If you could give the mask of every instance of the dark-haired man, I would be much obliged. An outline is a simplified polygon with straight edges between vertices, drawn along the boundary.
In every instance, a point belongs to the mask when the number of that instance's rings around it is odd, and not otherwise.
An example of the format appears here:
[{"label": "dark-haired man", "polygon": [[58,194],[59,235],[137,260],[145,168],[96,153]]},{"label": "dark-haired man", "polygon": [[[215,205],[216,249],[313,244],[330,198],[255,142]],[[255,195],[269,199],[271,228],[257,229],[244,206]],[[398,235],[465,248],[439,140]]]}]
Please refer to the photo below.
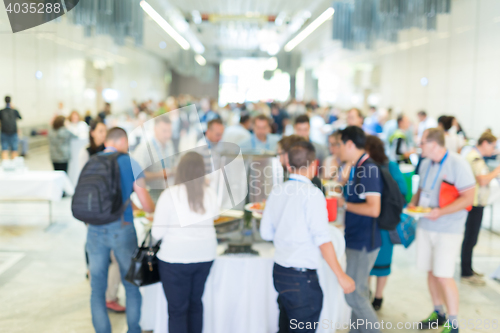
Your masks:
[{"label": "dark-haired man", "polygon": [[322,144],[315,142],[310,139],[310,120],[308,116],[304,114],[299,116],[295,119],[294,128],[295,134],[304,137],[308,141],[312,143],[314,147],[316,152],[316,156],[319,161],[319,165],[323,165],[323,162],[327,155],[328,155],[326,146]]},{"label": "dark-haired man", "polygon": [[275,134],[271,134],[271,119],[264,115],[260,114],[253,119],[253,133],[249,140],[241,144],[241,148],[244,153],[275,153],[277,148],[277,143],[281,137]]},{"label": "dark-haired man", "polygon": [[1,135],[2,156],[2,160],[6,160],[9,159],[9,152],[11,152],[11,158],[13,159],[17,157],[18,153],[18,148],[19,140],[18,142],[17,121],[18,119],[22,119],[20,113],[15,109],[11,109],[11,97],[6,95],[5,99],[6,107],[0,111]]},{"label": "dark-haired man", "polygon": [[[126,312],[128,329],[128,333],[142,333],[139,323],[141,314],[141,295],[138,287],[124,279],[130,267],[132,257],[138,246],[136,233],[133,223],[132,205],[128,203],[124,211],[123,218],[117,221],[101,225],[95,225],[89,224],[88,229],[86,248],[89,259],[89,265],[91,289],[91,310],[93,326],[96,332],[111,332],[111,326],[107,312],[105,295],[107,287],[108,271],[110,259],[110,251],[112,251],[118,263],[126,295]],[[129,200],[131,193],[135,191],[143,207],[146,212],[154,212],[155,206],[148,192],[139,164],[128,156],[128,140],[126,132],[121,128],[115,127],[108,131],[105,142],[105,150],[101,154],[123,153],[117,159],[120,171],[122,199],[124,204]]]},{"label": "dark-haired man", "polygon": [[[430,213],[419,219],[416,238],[417,252],[417,266],[428,274],[427,282],[435,310],[422,323],[424,329],[435,328],[446,323],[443,333],[458,333],[458,322],[459,294],[454,278],[456,258],[459,256],[463,238],[465,224],[467,217],[467,208],[473,204],[476,182],[470,166],[465,159],[458,154],[446,149],[444,131],[437,128],[432,128],[424,131],[421,145],[423,158],[420,168],[420,182],[418,191],[414,196],[409,206],[419,206],[432,208]],[[458,198],[443,207],[441,201],[446,188],[450,188],[455,187],[454,194],[458,192]],[[449,316],[447,321],[444,308],[445,303]]]},{"label": "dark-haired man", "polygon": [[282,135],[288,123],[289,118],[288,114],[285,110],[281,109],[279,104],[275,102],[274,102],[270,104],[271,110],[271,116],[273,120],[274,133],[279,134],[277,135]]},{"label": "dark-haired man", "polygon": [[342,130],[340,137],[340,159],[351,164],[350,177],[345,189],[345,201],[341,197],[340,204],[346,210],[345,219],[345,231],[347,266],[346,272],[356,283],[356,291],[346,296],[346,301],[352,309],[351,323],[356,323],[355,331],[364,332],[381,332],[377,328],[378,320],[369,298],[369,292],[368,279],[375,262],[382,243],[380,232],[377,221],[381,208],[382,179],[378,168],[365,151],[366,136],[363,130],[357,126],[350,126]]},{"label": "dark-haired man", "polygon": [[[273,241],[275,248],[275,263],[273,273],[274,285],[279,294],[278,301],[280,310],[279,323],[279,332],[315,332],[322,308],[323,296],[316,271],[319,265],[320,252],[335,274],[341,286],[346,294],[355,290],[355,282],[344,273],[338,262],[328,226],[328,216],[325,197],[311,182],[312,177],[316,174],[317,165],[314,148],[310,142],[296,142],[288,152],[288,160],[287,167],[290,173],[290,179],[282,184],[275,186],[267,200],[260,228],[262,238],[269,241]],[[294,291],[290,292],[291,284]]]}]

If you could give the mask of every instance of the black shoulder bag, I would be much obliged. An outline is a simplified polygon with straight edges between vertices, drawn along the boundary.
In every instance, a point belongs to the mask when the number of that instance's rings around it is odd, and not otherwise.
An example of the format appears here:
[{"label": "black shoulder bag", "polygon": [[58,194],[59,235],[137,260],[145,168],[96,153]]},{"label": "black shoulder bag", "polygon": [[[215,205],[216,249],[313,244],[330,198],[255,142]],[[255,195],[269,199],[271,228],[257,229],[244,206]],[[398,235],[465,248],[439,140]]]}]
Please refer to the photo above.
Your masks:
[{"label": "black shoulder bag", "polygon": [[[158,259],[156,255],[159,250],[161,244],[161,240],[159,241],[153,247],[152,242],[151,229],[147,235],[142,244],[136,251],[132,259],[130,267],[125,278],[125,280],[139,287],[153,284],[160,281],[158,266]],[[147,247],[146,244],[149,237],[149,241]]]}]

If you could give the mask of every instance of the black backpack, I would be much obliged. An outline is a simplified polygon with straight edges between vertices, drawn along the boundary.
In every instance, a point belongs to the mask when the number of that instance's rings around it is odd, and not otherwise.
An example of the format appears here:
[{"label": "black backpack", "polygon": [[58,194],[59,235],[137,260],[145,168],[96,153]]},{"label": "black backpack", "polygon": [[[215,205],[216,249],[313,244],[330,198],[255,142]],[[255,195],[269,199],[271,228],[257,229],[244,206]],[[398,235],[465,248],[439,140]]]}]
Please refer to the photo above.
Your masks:
[{"label": "black backpack", "polygon": [[124,153],[113,153],[111,154],[97,154],[91,157],[84,167],[79,177],[77,185],[72,200],[72,213],[75,218],[86,223],[94,225],[101,225],[120,220],[127,205],[128,201],[124,204],[122,200],[120,173],[120,169],[117,160]]},{"label": "black backpack", "polygon": [[387,166],[378,166],[382,176],[383,186],[383,190],[381,198],[381,212],[378,221],[380,228],[386,230],[395,230],[401,220],[400,216],[403,210],[406,201],[397,183],[391,175]]},{"label": "black backpack", "polygon": [[[391,175],[387,166],[383,165],[379,165],[369,158],[368,160],[377,166],[381,176],[383,184],[383,190],[381,196],[381,211],[379,216],[377,219],[380,228],[386,230],[395,230],[400,221],[400,215],[406,202],[404,197],[401,192],[397,183]],[[360,181],[356,176],[356,184]]]}]

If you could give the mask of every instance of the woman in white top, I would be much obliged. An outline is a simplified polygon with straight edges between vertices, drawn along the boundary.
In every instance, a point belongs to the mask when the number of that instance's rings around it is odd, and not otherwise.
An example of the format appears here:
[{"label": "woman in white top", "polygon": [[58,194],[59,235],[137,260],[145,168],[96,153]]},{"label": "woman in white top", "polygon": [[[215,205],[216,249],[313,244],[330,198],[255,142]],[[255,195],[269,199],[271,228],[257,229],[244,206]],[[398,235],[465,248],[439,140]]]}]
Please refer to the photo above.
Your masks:
[{"label": "woman in white top", "polygon": [[88,135],[89,131],[89,127],[88,126],[84,121],[82,121],[80,114],[75,110],[73,110],[70,114],[68,118],[68,122],[67,126],[68,130],[78,137],[82,139],[85,139]]},{"label": "woman in white top", "polygon": [[202,297],[206,280],[215,257],[217,244],[214,220],[220,214],[216,194],[205,182],[205,167],[203,158],[199,153],[189,152],[182,157],[177,168],[175,179],[175,185],[166,189],[158,199],[152,229],[152,238],[163,241],[157,254],[159,261],[159,272],[168,305],[168,322],[169,332],[179,332],[202,333],[203,311]]}]

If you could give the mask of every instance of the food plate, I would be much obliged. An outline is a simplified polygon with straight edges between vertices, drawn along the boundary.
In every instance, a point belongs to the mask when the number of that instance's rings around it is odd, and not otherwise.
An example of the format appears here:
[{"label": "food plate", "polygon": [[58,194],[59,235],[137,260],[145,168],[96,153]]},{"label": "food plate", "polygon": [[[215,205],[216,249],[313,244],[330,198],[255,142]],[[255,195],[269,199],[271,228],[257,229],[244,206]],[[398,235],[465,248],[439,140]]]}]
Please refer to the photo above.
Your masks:
[{"label": "food plate", "polygon": [[244,206],[245,210],[248,211],[262,214],[265,208],[265,202],[258,202],[254,203],[249,203]]},{"label": "food plate", "polygon": [[403,213],[418,219],[419,218],[424,217],[429,214],[432,209],[433,208],[417,207],[411,208],[413,209],[405,208],[403,209]]}]

